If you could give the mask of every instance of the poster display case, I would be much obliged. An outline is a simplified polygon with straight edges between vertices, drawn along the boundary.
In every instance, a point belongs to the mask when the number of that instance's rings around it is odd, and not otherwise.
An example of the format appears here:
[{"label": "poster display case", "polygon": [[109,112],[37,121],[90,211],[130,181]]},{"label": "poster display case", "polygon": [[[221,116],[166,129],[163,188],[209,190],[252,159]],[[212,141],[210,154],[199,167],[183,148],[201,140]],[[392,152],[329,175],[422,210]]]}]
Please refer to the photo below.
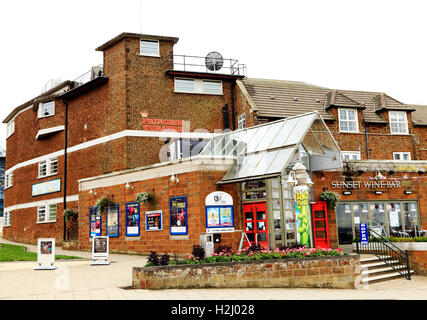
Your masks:
[{"label": "poster display case", "polygon": [[213,192],[207,196],[205,200],[206,226],[206,232],[211,233],[234,232],[234,218],[233,201],[232,197],[228,194],[224,192]]},{"label": "poster display case", "polygon": [[187,197],[183,196],[184,197],[178,197],[170,198],[170,235],[188,235],[187,222]]},{"label": "poster display case", "polygon": [[92,240],[92,261],[91,265],[107,265],[109,264],[108,260],[109,254],[109,237],[107,236],[95,236]]},{"label": "poster display case", "polygon": [[137,202],[133,202],[131,203],[127,203],[126,206],[126,236],[139,236],[140,234],[140,204]]},{"label": "poster display case", "polygon": [[158,210],[154,211],[147,211],[146,214],[146,231],[158,231],[163,230],[162,221],[162,210]]},{"label": "poster display case", "polygon": [[107,236],[112,237],[119,237],[119,205],[113,205],[107,207],[106,210],[107,222],[106,220],[107,228]]},{"label": "poster display case", "polygon": [[88,210],[90,210],[89,217],[90,221],[89,226],[90,224],[90,233],[89,231],[90,238],[94,237],[95,236],[100,236],[101,234],[101,215],[98,211],[98,208],[96,207],[92,207]]},{"label": "poster display case", "polygon": [[39,238],[38,240],[37,251],[37,262],[38,266],[34,269],[37,270],[53,270],[57,268],[54,266],[55,258],[55,238]]}]

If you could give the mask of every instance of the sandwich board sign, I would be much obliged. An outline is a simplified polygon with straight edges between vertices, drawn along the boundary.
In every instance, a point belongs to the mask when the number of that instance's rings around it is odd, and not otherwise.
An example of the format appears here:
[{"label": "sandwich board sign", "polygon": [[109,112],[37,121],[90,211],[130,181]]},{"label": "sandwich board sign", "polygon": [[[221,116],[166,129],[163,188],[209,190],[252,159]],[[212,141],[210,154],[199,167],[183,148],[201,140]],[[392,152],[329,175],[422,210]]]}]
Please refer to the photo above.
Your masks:
[{"label": "sandwich board sign", "polygon": [[53,265],[55,261],[55,238],[39,238],[38,240],[37,253],[37,260],[38,266],[34,269],[37,270],[53,270],[57,268]]},{"label": "sandwich board sign", "polygon": [[108,259],[109,253],[109,237],[107,236],[94,236],[92,239],[92,257],[93,261],[90,265],[109,265]]}]

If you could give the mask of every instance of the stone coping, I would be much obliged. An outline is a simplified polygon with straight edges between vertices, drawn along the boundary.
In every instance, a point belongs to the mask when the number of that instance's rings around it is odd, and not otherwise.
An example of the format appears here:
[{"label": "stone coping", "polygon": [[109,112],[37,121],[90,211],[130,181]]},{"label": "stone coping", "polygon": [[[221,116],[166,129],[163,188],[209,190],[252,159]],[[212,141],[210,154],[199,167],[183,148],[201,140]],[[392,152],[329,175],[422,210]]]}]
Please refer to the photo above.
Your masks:
[{"label": "stone coping", "polygon": [[189,264],[170,265],[162,266],[135,267],[132,268],[135,270],[139,270],[144,269],[145,271],[164,270],[186,267],[184,268],[192,268],[196,269],[202,267],[211,267],[219,266],[217,267],[232,266],[242,264],[257,264],[279,262],[297,262],[317,260],[321,259],[328,260],[326,259],[340,260],[345,259],[343,260],[355,259],[360,260],[360,255],[352,254],[340,256],[325,256],[315,257],[293,258],[267,259],[254,260],[242,261],[220,262],[211,263]]}]

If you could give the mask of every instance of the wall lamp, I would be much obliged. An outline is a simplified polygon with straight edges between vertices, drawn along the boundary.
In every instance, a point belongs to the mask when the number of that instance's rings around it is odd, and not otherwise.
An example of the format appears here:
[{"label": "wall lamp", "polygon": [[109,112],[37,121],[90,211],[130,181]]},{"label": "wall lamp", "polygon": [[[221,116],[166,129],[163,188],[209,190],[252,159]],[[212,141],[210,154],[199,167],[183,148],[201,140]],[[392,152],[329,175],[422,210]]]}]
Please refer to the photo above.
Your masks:
[{"label": "wall lamp", "polygon": [[89,194],[92,195],[97,195],[96,189],[90,189]]},{"label": "wall lamp", "polygon": [[125,185],[125,187],[127,190],[132,189],[133,191],[134,187],[134,186],[129,184],[129,183],[128,181]]},{"label": "wall lamp", "polygon": [[378,194],[382,194],[384,192],[382,191],[376,191],[373,193]]},{"label": "wall lamp", "polygon": [[170,181],[174,182],[179,183],[179,179],[177,175],[176,174],[176,178],[174,174],[172,174],[170,180]]},{"label": "wall lamp", "polygon": [[404,193],[405,194],[412,194],[413,192],[409,190],[405,190]]}]

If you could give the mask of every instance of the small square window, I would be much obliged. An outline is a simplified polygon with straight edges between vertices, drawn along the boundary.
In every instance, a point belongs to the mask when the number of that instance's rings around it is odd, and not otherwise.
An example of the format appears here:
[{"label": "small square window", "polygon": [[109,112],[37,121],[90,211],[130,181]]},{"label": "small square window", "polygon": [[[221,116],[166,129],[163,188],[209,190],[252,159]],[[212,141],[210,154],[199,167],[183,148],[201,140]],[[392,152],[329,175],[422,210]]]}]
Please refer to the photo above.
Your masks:
[{"label": "small square window", "polygon": [[38,117],[41,118],[49,116],[53,116],[55,113],[55,102],[53,101],[48,101],[40,104],[39,108],[39,112]]},{"label": "small square window", "polygon": [[175,84],[175,92],[179,92],[194,93],[195,91],[194,80],[192,79],[180,79],[176,78],[174,82]]},{"label": "small square window", "polygon": [[407,116],[405,111],[389,111],[390,130],[392,134],[408,134],[408,127]]},{"label": "small square window", "polygon": [[151,40],[141,40],[140,43],[140,55],[149,56],[154,56],[158,57],[160,55],[159,52],[159,41]]},{"label": "small square window", "polygon": [[203,88],[203,93],[212,94],[222,94],[222,83],[221,81],[217,81],[203,80],[202,84]]},{"label": "small square window", "polygon": [[393,152],[393,160],[404,161],[409,161],[411,160],[411,156],[410,152]]},{"label": "small square window", "polygon": [[57,208],[56,204],[52,204],[54,205],[49,205],[39,206],[37,209],[37,222],[52,222],[56,221],[57,212]]},{"label": "small square window", "polygon": [[359,160],[361,159],[360,152],[358,151],[342,151],[342,156],[343,160]]}]

